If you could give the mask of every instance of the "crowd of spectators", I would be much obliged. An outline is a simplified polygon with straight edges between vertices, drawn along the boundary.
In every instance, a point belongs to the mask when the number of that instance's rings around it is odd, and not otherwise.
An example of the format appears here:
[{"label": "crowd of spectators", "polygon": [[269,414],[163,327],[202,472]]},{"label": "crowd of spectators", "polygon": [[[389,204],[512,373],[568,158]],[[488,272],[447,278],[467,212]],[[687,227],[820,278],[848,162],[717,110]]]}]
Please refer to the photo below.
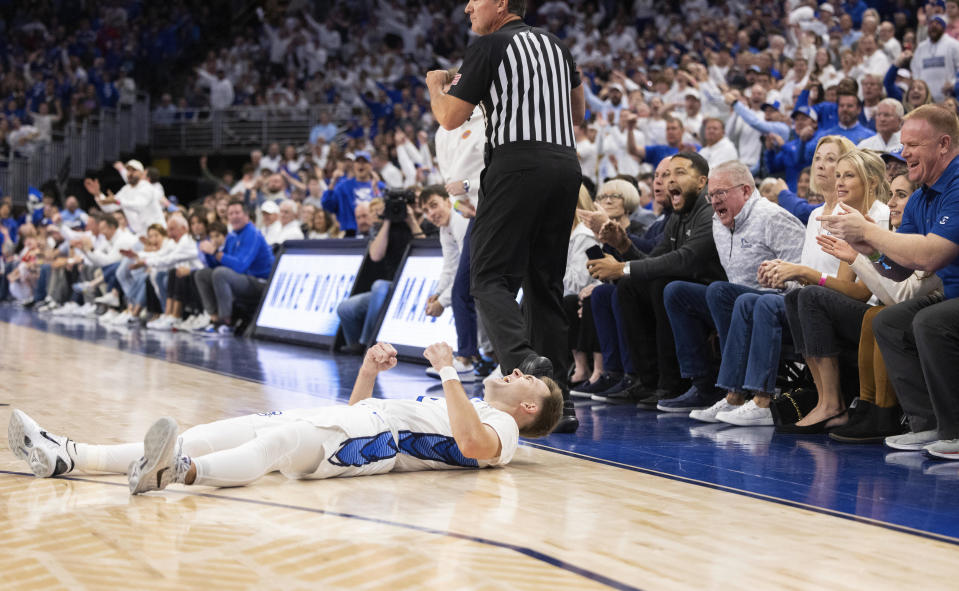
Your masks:
[{"label": "crowd of spectators", "polygon": [[[935,433],[935,415],[911,395],[905,409],[911,431],[902,435],[892,366],[887,373],[868,319],[891,317],[873,310],[917,297],[953,297],[950,274],[924,261],[919,274],[888,264],[902,284],[889,281],[870,260],[830,233],[834,213],[888,230],[899,227],[918,183],[937,180],[924,166],[917,130],[943,144],[939,160],[958,150],[956,66],[959,62],[959,0],[926,3],[791,0],[783,3],[637,0],[631,3],[596,1],[544,2],[527,16],[565,40],[582,71],[589,113],[576,135],[584,180],[577,223],[571,230],[566,294],[575,396],[690,415],[692,419],[741,426],[773,425],[785,433],[824,433],[842,441],[886,441],[912,451],[959,433]],[[381,0],[377,2],[336,2],[321,19],[292,5],[287,13],[258,11],[258,26],[207,56],[179,97],[165,95],[153,121],[167,124],[205,98],[214,109],[240,105],[273,108],[326,104],[336,107],[311,131],[308,146],[273,144],[253,152],[241,171],[212,171],[200,164],[214,191],[186,207],[167,201],[158,182],[136,160],[117,167],[127,184],[117,195],[103,194],[93,178],[86,185],[101,210],[84,215],[69,198],[61,211],[48,201],[26,220],[0,205],[0,228],[10,296],[64,313],[100,314],[103,323],[147,323],[148,328],[230,332],[235,300],[257,299],[272,265],[272,247],[300,238],[371,237],[371,251],[389,260],[383,229],[410,237],[440,232],[450,221],[437,225],[419,208],[438,192],[464,217],[472,216],[477,183],[437,162],[436,131],[422,79],[427,68],[454,67],[467,41],[461,2]],[[383,216],[383,197],[392,186],[422,191],[432,187],[410,207],[405,224],[390,226]],[[787,363],[803,363],[812,378],[805,389],[777,397],[790,384],[780,370]],[[363,315],[355,321],[350,345],[366,346]],[[601,253],[586,260],[584,247],[601,245]],[[903,136],[904,120],[913,127],[909,142]],[[912,233],[924,227],[907,216]]]},{"label": "crowd of spectators", "polygon": [[[255,307],[272,269],[274,253],[287,240],[334,239],[346,236],[374,239],[380,228],[390,226],[383,217],[385,185],[371,174],[370,156],[361,152],[339,161],[337,178],[352,189],[341,205],[349,208],[349,229],[340,228],[335,189],[317,190],[315,178],[300,184],[289,168],[282,168],[287,177],[268,169],[258,170],[254,162],[270,161],[255,151],[243,177],[228,186],[218,177],[215,191],[189,204],[179,205],[175,197],[167,198],[156,168],[146,168],[137,159],[113,165],[124,184],[117,193],[101,189],[100,179],[86,178],[83,186],[96,199],[90,212],[81,209],[77,197],[68,195],[61,209],[52,195],[45,193],[41,204],[31,212],[4,196],[0,210],[0,262],[0,300],[10,299],[44,313],[93,318],[108,326],[144,326],[148,329],[232,333],[237,323],[232,315],[236,301]],[[430,223],[418,204],[409,210],[410,223],[437,237],[440,228]],[[356,202],[353,188],[370,198]],[[106,185],[117,179],[104,179]]]},{"label": "crowd of spectators", "polygon": [[134,104],[138,90],[150,92],[169,84],[182,60],[193,60],[193,50],[217,40],[219,19],[217,11],[231,4],[223,1],[203,2],[184,0],[161,4],[124,0],[85,3],[40,0],[28,3],[0,2],[0,156],[8,157],[11,153],[28,156],[41,145],[50,141],[53,130],[71,121],[81,121],[102,109]]}]

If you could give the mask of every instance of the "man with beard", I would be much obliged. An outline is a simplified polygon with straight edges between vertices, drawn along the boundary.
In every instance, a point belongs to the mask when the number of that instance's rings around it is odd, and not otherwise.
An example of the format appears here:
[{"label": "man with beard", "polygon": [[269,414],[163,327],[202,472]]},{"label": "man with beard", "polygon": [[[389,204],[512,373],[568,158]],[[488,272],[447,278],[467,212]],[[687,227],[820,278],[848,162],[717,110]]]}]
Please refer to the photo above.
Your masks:
[{"label": "man with beard", "polygon": [[807,154],[810,155],[809,161],[811,162],[811,153],[815,152],[816,144],[820,138],[829,135],[838,135],[846,138],[857,144],[875,133],[860,122],[861,104],[857,95],[852,89],[843,89],[838,92],[837,101],[837,108],[838,122],[836,126],[826,129],[821,128],[811,145],[807,147]]},{"label": "man with beard", "polygon": [[666,226],[663,239],[648,256],[633,248],[625,254],[625,264],[610,256],[588,262],[588,269],[593,277],[605,281],[617,281],[618,308],[613,310],[617,323],[623,323],[626,342],[638,375],[621,383],[622,389],[617,392],[607,391],[605,400],[614,403],[639,402],[642,407],[654,408],[661,400],[674,397],[683,392],[673,336],[664,304],[664,290],[670,282],[677,280],[706,283],[727,278],[719,260],[712,232],[712,209],[705,197],[709,167],[704,158],[695,152],[681,152],[670,159],[667,189],[674,211]]},{"label": "man with beard", "polygon": [[944,34],[947,24],[944,18],[940,14],[928,18],[928,37],[919,44],[912,57],[911,68],[913,79],[922,80],[927,83],[934,101],[938,102],[942,100],[946,92],[954,86],[956,79],[956,72],[959,67],[959,41]]}]

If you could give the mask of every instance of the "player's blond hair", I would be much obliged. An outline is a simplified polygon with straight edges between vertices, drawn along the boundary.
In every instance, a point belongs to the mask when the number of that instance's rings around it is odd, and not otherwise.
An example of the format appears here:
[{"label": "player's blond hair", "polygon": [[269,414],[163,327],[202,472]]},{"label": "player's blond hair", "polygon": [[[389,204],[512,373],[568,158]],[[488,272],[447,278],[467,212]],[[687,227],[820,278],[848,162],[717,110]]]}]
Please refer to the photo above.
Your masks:
[{"label": "player's blond hair", "polygon": [[556,382],[548,377],[540,377],[539,379],[546,384],[550,393],[540,401],[540,408],[532,423],[520,429],[519,434],[524,437],[531,438],[537,438],[546,436],[554,429],[559,422],[562,415],[564,401],[562,391]]}]

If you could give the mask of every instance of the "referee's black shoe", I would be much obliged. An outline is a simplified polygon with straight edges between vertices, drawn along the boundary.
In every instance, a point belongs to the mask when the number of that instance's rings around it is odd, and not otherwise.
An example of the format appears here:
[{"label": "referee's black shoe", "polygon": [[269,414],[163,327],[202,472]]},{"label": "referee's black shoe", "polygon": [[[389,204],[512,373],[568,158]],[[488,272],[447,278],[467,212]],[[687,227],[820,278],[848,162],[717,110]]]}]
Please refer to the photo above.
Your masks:
[{"label": "referee's black shoe", "polygon": [[531,353],[521,362],[517,368],[525,375],[531,375],[535,377],[553,377],[553,367],[551,362],[548,358]]},{"label": "referee's black shoe", "polygon": [[579,426],[579,421],[576,415],[572,400],[566,398],[564,401],[563,413],[559,422],[552,432],[553,433],[575,433]]}]

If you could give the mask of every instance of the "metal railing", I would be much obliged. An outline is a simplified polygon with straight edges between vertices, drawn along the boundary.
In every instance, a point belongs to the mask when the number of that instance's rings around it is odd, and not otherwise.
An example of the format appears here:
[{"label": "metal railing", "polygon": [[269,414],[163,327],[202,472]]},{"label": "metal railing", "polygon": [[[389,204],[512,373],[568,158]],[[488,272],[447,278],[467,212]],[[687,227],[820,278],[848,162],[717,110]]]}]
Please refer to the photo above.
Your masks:
[{"label": "metal railing", "polygon": [[320,113],[325,112],[335,116],[335,109],[329,106],[316,106],[307,108],[287,107],[234,107],[219,110],[203,109],[175,110],[153,114],[151,149],[158,154],[171,153],[191,155],[201,155],[213,152],[228,154],[244,154],[255,148],[264,148],[271,143],[302,145],[308,141],[311,129],[318,124]]},{"label": "metal railing", "polygon": [[13,152],[7,160],[0,162],[0,187],[4,194],[12,195],[14,203],[22,204],[27,201],[29,187],[39,187],[52,179],[62,188],[69,177],[80,178],[91,169],[99,169],[105,162],[114,161],[124,154],[134,152],[138,146],[148,145],[150,140],[150,103],[148,95],[139,95],[133,105],[121,105],[114,109],[103,109],[79,122],[69,121],[61,131],[55,132],[51,142],[39,145],[30,155],[21,155]]}]

